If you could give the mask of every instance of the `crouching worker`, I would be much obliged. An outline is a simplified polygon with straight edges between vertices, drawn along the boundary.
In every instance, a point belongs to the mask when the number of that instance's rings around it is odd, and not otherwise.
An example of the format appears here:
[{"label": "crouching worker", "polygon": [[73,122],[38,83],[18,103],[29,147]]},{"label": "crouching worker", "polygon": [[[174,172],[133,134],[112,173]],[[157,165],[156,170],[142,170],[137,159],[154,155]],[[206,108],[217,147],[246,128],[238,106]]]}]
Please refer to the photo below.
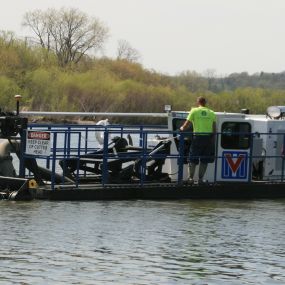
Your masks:
[{"label": "crouching worker", "polygon": [[184,124],[180,127],[180,131],[184,131],[192,122],[193,128],[193,140],[190,148],[189,167],[189,177],[188,182],[193,183],[196,166],[200,160],[199,171],[199,182],[202,182],[205,172],[206,172],[208,163],[212,161],[211,152],[212,154],[213,144],[215,143],[216,123],[216,116],[214,112],[210,109],[206,107],[206,99],[203,97],[197,97],[197,107],[191,109]]}]

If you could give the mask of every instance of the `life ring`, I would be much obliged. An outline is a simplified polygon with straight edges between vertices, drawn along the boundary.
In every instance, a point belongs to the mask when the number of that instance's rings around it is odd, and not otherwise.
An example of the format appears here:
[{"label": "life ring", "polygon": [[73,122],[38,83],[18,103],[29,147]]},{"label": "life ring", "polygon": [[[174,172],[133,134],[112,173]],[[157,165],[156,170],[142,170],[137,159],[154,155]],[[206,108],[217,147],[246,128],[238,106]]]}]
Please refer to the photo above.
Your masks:
[{"label": "life ring", "polygon": [[[99,144],[102,145],[104,144],[104,134],[105,130],[99,129],[95,131],[95,136]],[[108,120],[109,119],[104,119],[106,120],[101,120],[96,123],[96,125],[100,126],[104,126],[105,127],[109,125],[110,124]]]}]

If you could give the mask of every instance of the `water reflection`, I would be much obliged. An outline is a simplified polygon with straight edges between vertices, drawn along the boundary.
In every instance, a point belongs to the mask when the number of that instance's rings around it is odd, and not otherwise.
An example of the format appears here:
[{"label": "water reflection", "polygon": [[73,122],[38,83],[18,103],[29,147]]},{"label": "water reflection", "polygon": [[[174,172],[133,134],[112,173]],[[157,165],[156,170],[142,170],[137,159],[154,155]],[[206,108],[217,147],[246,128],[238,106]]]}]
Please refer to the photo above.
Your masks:
[{"label": "water reflection", "polygon": [[285,254],[284,250],[285,218],[285,199],[274,201],[191,201],[169,202],[139,201],[111,202],[50,202],[44,201],[22,202],[14,202],[1,201],[0,232],[1,247],[0,252],[0,283],[7,284],[213,284],[285,284]]}]

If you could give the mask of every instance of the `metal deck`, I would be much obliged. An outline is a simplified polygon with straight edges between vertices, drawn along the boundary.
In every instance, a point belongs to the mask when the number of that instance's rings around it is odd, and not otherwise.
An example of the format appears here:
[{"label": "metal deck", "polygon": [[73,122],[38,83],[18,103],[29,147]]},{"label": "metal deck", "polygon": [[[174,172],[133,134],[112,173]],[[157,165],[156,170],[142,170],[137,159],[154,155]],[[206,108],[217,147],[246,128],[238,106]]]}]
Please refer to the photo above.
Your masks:
[{"label": "metal deck", "polygon": [[186,185],[188,184],[178,185],[175,183],[160,184],[154,183],[155,184],[150,183],[143,186],[131,184],[119,185],[110,184],[103,187],[97,184],[80,185],[79,187],[66,186],[62,187],[60,185],[53,190],[47,186],[34,189],[33,194],[34,198],[38,199],[55,200],[131,200],[135,199],[150,200],[168,200],[191,199],[260,199],[285,198],[285,183],[255,182],[249,183],[214,183],[216,184],[207,183],[200,185]]}]

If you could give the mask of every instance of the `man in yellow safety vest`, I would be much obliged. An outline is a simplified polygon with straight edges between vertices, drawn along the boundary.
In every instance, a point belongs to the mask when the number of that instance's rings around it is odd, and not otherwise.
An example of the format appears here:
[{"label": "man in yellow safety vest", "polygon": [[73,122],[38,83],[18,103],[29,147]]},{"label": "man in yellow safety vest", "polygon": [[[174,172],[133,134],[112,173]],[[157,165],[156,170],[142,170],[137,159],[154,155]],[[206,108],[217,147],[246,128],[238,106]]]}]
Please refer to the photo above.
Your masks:
[{"label": "man in yellow safety vest", "polygon": [[214,143],[216,128],[216,116],[214,112],[210,109],[206,107],[206,99],[203,97],[197,97],[197,107],[191,109],[184,124],[180,127],[180,131],[184,131],[192,122],[193,128],[193,140],[190,147],[189,166],[189,183],[193,183],[193,179],[195,172],[196,165],[200,162],[199,171],[199,182],[202,182],[205,173],[207,168],[208,163],[212,160],[211,153],[212,147],[210,146]]}]

